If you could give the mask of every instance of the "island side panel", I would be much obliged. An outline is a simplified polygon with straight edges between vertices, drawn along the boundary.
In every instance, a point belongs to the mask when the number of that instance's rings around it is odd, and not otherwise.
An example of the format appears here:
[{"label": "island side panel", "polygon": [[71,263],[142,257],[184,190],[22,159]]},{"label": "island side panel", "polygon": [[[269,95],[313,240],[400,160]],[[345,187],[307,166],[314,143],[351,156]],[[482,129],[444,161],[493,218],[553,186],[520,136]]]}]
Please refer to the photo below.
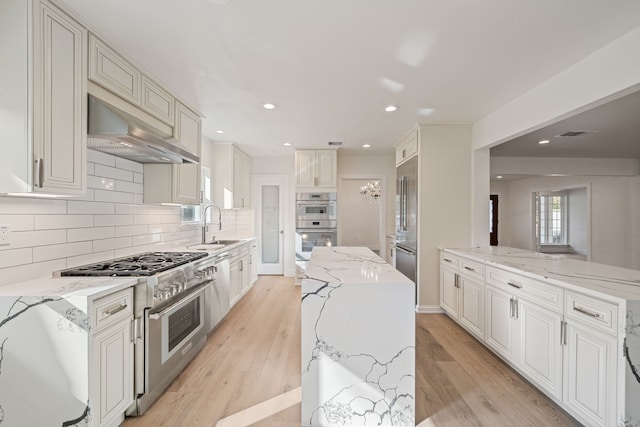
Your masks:
[{"label": "island side panel", "polygon": [[87,343],[90,323],[87,314],[86,298],[3,296],[0,300],[0,397],[0,423],[19,426],[87,424],[91,418],[88,409],[88,348]]},{"label": "island side panel", "polygon": [[640,426],[640,301],[627,301],[626,324],[625,347],[623,352],[625,367],[625,418],[617,424],[621,426]]},{"label": "island side panel", "polygon": [[414,289],[412,283],[382,285],[378,284],[349,284],[305,278],[302,284],[302,426],[360,425],[415,426],[415,328]]}]

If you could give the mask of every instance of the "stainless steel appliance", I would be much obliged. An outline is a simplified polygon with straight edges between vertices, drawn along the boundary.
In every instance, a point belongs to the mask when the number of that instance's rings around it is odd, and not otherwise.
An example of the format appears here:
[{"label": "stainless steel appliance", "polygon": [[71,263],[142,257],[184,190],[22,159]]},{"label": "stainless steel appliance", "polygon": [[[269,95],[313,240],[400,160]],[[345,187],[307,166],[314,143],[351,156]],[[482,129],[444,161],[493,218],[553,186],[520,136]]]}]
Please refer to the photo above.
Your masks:
[{"label": "stainless steel appliance", "polygon": [[139,110],[129,106],[128,113],[115,106],[121,100],[111,100],[112,103],[104,99],[99,99],[92,95],[88,96],[88,133],[87,144],[89,148],[141,163],[199,163],[199,156],[177,141],[169,132],[164,132],[144,122],[145,113],[140,112],[137,117],[132,114]]},{"label": "stainless steel appliance", "polygon": [[[417,176],[418,166],[418,158],[414,157],[397,167],[396,176],[396,259],[396,269],[415,282],[417,282],[417,219],[417,206],[418,184]],[[417,283],[416,284],[416,305],[417,303]]]},{"label": "stainless steel appliance", "polygon": [[224,252],[215,256],[213,267],[215,280],[210,289],[205,300],[205,310],[208,315],[208,330],[210,331],[217,327],[224,318],[230,309],[230,283],[231,279],[230,272],[230,256],[228,252]]},{"label": "stainless steel appliance", "polygon": [[296,256],[299,261],[307,261],[314,246],[335,246],[337,243],[337,213],[336,192],[314,192],[312,193],[296,193],[296,235],[295,242]]},{"label": "stainless steel appliance", "polygon": [[209,317],[205,308],[205,302],[212,286],[215,282],[215,267],[216,259],[205,252],[151,252],[60,271],[59,276],[140,276],[134,295],[135,323],[134,373],[136,402],[127,410],[127,415],[142,415],[146,410],[193,358],[205,344],[210,327]]}]

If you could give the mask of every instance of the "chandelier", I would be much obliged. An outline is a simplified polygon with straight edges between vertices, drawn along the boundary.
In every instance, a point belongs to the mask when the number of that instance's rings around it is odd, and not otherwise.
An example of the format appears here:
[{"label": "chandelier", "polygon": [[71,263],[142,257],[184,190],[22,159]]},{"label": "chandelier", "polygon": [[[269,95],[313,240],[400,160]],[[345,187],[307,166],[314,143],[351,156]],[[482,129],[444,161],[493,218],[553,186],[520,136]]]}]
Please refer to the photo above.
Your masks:
[{"label": "chandelier", "polygon": [[361,196],[366,200],[372,202],[376,202],[381,196],[381,188],[380,181],[369,182],[360,188],[360,192]]}]

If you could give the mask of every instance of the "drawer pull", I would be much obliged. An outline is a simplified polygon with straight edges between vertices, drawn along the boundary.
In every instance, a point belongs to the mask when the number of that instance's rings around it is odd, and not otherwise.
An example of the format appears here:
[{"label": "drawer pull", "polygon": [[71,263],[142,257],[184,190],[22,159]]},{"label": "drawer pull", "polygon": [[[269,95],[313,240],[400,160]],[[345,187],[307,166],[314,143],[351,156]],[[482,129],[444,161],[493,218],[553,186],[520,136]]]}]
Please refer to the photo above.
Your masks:
[{"label": "drawer pull", "polygon": [[507,284],[513,287],[520,289],[522,288],[522,285],[520,283],[512,281],[508,281]]},{"label": "drawer pull", "polygon": [[127,308],[127,304],[124,304],[117,307],[113,308],[109,310],[105,310],[103,313],[108,316],[114,315],[115,314],[126,309]]},{"label": "drawer pull", "polygon": [[467,266],[464,266],[465,269],[469,271],[475,272],[475,269],[471,267]]},{"label": "drawer pull", "polygon": [[583,308],[574,305],[573,309],[576,311],[594,318],[599,318],[601,317],[599,313],[595,313]]},{"label": "drawer pull", "polygon": [[445,258],[442,259],[447,262],[452,263],[452,260]]}]

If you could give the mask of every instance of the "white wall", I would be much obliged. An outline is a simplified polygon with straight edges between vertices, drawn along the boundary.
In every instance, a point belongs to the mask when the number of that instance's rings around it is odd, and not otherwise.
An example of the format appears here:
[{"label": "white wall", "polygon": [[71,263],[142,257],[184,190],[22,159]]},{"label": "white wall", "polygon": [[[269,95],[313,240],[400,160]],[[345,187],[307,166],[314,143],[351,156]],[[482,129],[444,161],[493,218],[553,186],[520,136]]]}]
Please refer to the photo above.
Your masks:
[{"label": "white wall", "polygon": [[[473,225],[474,244],[489,244],[483,239],[488,209],[488,184],[483,188],[483,183],[488,183],[488,148],[545,126],[640,89],[640,57],[637,53],[640,48],[640,26],[625,35],[583,59],[572,66],[477,121],[473,125],[472,147],[475,152],[473,162],[473,185],[474,191],[470,196],[473,202],[473,212],[470,220]],[[632,242],[636,255],[637,251],[636,243]],[[633,195],[635,201],[639,196]]]},{"label": "white wall", "polygon": [[368,177],[384,177],[386,182],[386,188],[382,189],[386,202],[386,234],[395,234],[395,179],[396,175],[395,156],[395,152],[390,150],[388,154],[372,154],[365,151],[342,151],[338,150],[338,181],[343,177],[349,176]]},{"label": "white wall", "polygon": [[[507,194],[501,189],[501,201],[500,208],[505,219],[502,230],[500,245],[535,250],[535,244],[532,233],[532,192],[566,188],[590,187],[591,211],[591,261],[634,269],[640,269],[640,176],[628,177],[610,177],[574,176],[572,177],[537,177],[507,182]],[[578,196],[587,198],[586,194]]]},{"label": "white wall", "polygon": [[568,243],[573,249],[576,252],[583,255],[587,255],[588,249],[588,233],[590,206],[588,204],[588,195],[587,188],[578,188],[567,191],[568,219]]}]

